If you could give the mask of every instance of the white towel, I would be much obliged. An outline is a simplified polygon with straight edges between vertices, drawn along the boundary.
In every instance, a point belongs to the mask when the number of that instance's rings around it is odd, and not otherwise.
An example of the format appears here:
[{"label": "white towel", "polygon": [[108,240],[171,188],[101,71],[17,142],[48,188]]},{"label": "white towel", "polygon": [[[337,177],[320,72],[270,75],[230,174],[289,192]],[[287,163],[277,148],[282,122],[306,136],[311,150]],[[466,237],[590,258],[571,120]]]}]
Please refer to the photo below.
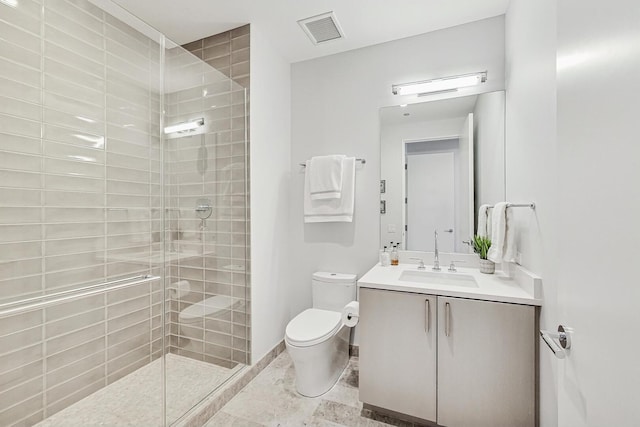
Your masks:
[{"label": "white towel", "polygon": [[516,247],[516,240],[515,225],[513,209],[506,208],[506,224],[505,241],[503,249],[503,261],[508,262],[516,262],[516,256],[517,252]]},{"label": "white towel", "polygon": [[491,212],[490,205],[485,204],[480,206],[478,213],[478,218],[477,235],[481,237],[491,237],[491,229],[492,231],[491,222]]},{"label": "white towel", "polygon": [[495,203],[492,213],[492,223],[491,246],[488,252],[487,258],[495,263],[510,262],[514,262],[516,250],[515,247],[515,234],[513,216],[511,209],[507,209],[507,202]]},{"label": "white towel", "polygon": [[330,155],[313,157],[307,164],[306,172],[310,177],[310,192],[312,200],[333,199],[339,199],[341,195],[343,180],[343,162],[346,156],[342,155]]},{"label": "white towel", "polygon": [[355,157],[344,158],[344,164],[343,183],[340,199],[334,199],[312,200],[310,190],[310,174],[305,171],[304,206],[304,222],[308,223],[321,222],[352,222],[353,218],[355,197]]}]

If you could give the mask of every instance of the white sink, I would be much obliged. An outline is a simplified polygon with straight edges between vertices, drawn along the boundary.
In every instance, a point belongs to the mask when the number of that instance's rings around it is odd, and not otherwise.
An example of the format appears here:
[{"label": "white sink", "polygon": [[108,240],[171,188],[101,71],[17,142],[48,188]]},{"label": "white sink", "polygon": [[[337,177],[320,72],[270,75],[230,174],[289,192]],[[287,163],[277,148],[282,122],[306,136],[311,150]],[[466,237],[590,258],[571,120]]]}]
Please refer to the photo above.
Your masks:
[{"label": "white sink", "polygon": [[399,280],[426,284],[469,287],[479,287],[474,277],[468,274],[452,273],[427,271],[411,270],[405,270],[400,275]]}]

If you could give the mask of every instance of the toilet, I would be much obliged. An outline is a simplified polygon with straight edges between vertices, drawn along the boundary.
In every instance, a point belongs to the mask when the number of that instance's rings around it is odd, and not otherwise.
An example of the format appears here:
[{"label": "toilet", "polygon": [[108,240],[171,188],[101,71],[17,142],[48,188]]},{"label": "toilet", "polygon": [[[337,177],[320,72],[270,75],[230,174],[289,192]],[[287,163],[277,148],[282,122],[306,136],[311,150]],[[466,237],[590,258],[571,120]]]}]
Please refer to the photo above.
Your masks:
[{"label": "toilet", "polygon": [[223,320],[226,314],[230,312],[237,304],[237,300],[234,300],[231,296],[215,295],[193,304],[187,307],[180,312],[178,317],[180,328],[180,334],[191,341],[184,346],[185,349],[191,349],[192,345],[192,340],[203,340],[203,322],[207,319],[218,319]]},{"label": "toilet", "polygon": [[343,307],[356,298],[356,275],[322,272],[315,272],[312,277],[312,289],[313,307],[304,311],[291,320],[286,328],[285,337],[286,346],[294,364],[297,391],[303,396],[314,397],[324,394],[333,387],[346,367],[349,359],[349,342],[351,329],[342,323],[341,314]]}]

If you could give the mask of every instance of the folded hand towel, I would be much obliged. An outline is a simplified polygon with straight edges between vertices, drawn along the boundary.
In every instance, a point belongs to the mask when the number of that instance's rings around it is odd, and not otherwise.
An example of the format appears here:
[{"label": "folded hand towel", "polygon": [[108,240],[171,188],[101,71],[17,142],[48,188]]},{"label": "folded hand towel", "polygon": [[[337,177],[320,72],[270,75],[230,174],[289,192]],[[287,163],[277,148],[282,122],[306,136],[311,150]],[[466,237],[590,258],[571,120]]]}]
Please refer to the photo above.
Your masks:
[{"label": "folded hand towel", "polygon": [[353,218],[355,197],[355,157],[344,158],[344,168],[342,189],[340,198],[336,199],[330,199],[312,200],[310,190],[310,173],[306,170],[305,177],[304,202],[304,222],[308,223],[319,222],[352,222]]},{"label": "folded hand towel", "polygon": [[476,234],[481,237],[491,237],[491,231],[490,233],[491,228],[490,223],[491,225],[491,212],[490,205],[485,204],[480,206],[478,213],[478,223],[477,230]]},{"label": "folded hand towel", "polygon": [[492,225],[491,246],[488,252],[487,258],[495,263],[510,262],[514,262],[516,250],[515,245],[515,234],[513,216],[511,209],[507,209],[507,202],[495,203],[492,213]]},{"label": "folded hand towel", "polygon": [[505,240],[506,226],[506,208],[507,204],[505,202],[495,203],[492,212],[492,225],[491,246],[486,257],[490,260],[496,263],[501,263],[503,256],[503,249]]},{"label": "folded hand towel", "polygon": [[343,167],[344,155],[330,155],[324,156],[312,157],[310,161],[307,165],[307,172],[310,178],[310,192],[312,200],[333,199],[337,199],[341,197],[343,181]]},{"label": "folded hand towel", "polygon": [[505,236],[505,240],[503,248],[503,262],[516,262],[516,239],[514,213],[513,209],[506,208],[506,219],[505,223],[506,229]]}]

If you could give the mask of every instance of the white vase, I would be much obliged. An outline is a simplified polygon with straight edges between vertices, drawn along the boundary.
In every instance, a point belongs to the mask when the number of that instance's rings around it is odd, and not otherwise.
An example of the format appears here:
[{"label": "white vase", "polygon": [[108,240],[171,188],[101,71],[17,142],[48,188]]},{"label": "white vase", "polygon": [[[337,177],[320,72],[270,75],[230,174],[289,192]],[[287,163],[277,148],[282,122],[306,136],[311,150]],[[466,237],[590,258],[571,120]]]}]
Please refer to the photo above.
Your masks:
[{"label": "white vase", "polygon": [[480,259],[480,272],[482,273],[489,274],[493,274],[495,271],[495,263],[489,260],[485,259]]}]

